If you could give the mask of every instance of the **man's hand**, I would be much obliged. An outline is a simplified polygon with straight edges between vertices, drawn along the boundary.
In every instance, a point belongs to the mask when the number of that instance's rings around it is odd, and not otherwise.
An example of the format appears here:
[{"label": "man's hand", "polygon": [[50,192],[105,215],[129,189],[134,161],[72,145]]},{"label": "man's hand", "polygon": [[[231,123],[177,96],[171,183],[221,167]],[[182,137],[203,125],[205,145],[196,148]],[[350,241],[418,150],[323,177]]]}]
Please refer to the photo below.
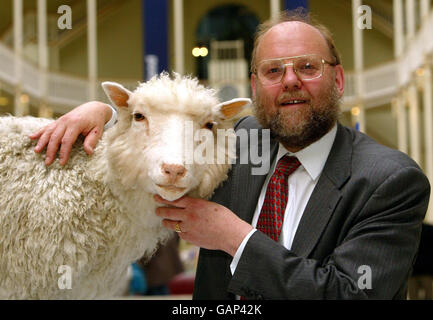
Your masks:
[{"label": "man's hand", "polygon": [[69,158],[70,152],[75,141],[80,134],[86,137],[84,141],[84,149],[87,154],[91,155],[98,141],[101,137],[103,133],[104,124],[111,118],[112,112],[111,108],[107,105],[101,102],[93,101],[81,105],[61,117],[54,122],[46,126],[29,136],[33,140],[39,139],[34,151],[39,153],[47,146],[45,164],[48,165],[52,164],[60,145],[61,145],[59,154],[60,164],[65,165]]},{"label": "man's hand", "polygon": [[234,256],[239,246],[246,235],[253,229],[251,225],[237,217],[234,213],[225,207],[213,202],[188,197],[184,197],[172,202],[163,199],[159,196],[155,194],[155,200],[160,203],[172,206],[173,207],[158,207],[155,214],[165,219],[162,222],[165,227],[169,229],[175,230],[177,222],[181,231],[178,236],[183,239],[203,248],[210,249],[222,250],[233,256]]}]

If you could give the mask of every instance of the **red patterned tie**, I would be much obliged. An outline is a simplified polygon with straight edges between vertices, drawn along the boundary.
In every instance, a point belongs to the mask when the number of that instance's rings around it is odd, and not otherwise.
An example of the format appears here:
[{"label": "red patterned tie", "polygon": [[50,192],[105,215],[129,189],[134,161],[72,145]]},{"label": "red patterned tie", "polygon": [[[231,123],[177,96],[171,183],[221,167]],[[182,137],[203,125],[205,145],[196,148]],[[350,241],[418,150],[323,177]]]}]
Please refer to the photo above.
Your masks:
[{"label": "red patterned tie", "polygon": [[256,227],[260,231],[261,231],[277,242],[281,233],[284,216],[285,211],[288,199],[288,176],[292,173],[300,166],[300,162],[296,157],[285,155],[278,162],[275,170],[269,181],[266,192],[265,198]]}]

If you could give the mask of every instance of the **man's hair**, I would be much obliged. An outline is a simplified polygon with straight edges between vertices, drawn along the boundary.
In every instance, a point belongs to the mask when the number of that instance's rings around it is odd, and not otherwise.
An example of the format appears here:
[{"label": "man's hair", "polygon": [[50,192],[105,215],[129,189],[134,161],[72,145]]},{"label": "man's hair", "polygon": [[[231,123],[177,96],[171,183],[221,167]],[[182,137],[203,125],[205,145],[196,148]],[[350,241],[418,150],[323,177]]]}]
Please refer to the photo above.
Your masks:
[{"label": "man's hair", "polygon": [[279,24],[286,22],[296,21],[305,23],[317,29],[322,35],[326,41],[331,54],[334,60],[333,63],[337,64],[341,64],[341,58],[339,53],[336,47],[331,33],[329,29],[312,18],[310,14],[302,7],[293,10],[287,11],[282,11],[278,17],[268,20],[258,26],[255,36],[254,42],[254,46],[251,59],[251,72],[255,74],[257,65],[256,64],[257,47],[263,36],[263,35],[273,27]]}]

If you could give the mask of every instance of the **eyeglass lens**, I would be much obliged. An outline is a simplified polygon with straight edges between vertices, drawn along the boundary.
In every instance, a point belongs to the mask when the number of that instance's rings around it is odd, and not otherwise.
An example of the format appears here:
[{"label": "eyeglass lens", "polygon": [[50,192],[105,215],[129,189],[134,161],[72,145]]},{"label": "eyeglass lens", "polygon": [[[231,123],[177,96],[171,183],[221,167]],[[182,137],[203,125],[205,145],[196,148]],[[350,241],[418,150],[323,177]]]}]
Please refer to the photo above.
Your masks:
[{"label": "eyeglass lens", "polygon": [[[284,60],[285,59],[263,61],[260,65],[258,71],[258,75],[260,80],[265,84],[272,84],[280,82],[284,74],[285,69],[286,65],[293,65],[294,72],[303,80],[308,80],[320,77],[322,73],[323,68],[322,59],[318,56],[305,56]],[[288,62],[285,64],[284,62]]]}]

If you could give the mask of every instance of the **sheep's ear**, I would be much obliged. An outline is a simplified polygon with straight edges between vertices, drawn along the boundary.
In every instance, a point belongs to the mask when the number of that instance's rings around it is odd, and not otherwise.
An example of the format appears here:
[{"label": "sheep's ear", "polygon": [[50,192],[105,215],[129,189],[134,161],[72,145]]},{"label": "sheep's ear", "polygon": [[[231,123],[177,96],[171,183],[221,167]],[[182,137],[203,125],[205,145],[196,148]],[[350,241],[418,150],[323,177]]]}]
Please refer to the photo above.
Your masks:
[{"label": "sheep's ear", "polygon": [[215,106],[216,110],[219,111],[220,114],[223,119],[230,119],[232,118],[241,112],[247,105],[251,104],[251,99],[247,98],[238,98],[223,102]]},{"label": "sheep's ear", "polygon": [[102,87],[104,91],[114,105],[120,108],[123,107],[128,107],[128,103],[127,102],[131,94],[131,92],[118,83],[112,82],[102,82]]}]

